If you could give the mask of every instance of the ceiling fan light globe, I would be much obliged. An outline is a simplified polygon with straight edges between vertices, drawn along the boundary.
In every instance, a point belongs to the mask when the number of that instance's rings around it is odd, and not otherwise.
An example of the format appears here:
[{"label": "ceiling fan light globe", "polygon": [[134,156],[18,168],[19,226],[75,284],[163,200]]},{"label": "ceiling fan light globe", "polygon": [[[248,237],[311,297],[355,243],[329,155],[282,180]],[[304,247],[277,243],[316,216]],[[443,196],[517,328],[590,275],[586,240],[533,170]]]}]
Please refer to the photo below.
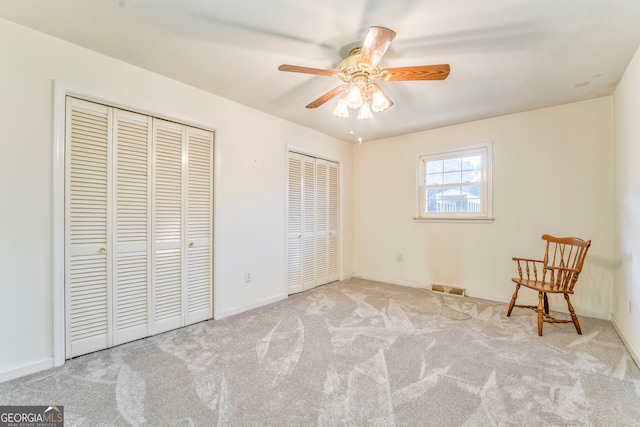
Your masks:
[{"label": "ceiling fan light globe", "polygon": [[379,91],[375,91],[373,94],[371,104],[371,108],[373,112],[380,112],[385,110],[389,108],[391,104],[385,96]]},{"label": "ceiling fan light globe", "polygon": [[371,109],[369,105],[369,103],[364,103],[360,108],[358,116],[358,119],[369,119],[373,117]]},{"label": "ceiling fan light globe", "polygon": [[345,100],[341,98],[336,105],[336,106],[333,112],[334,115],[340,117],[349,117],[349,114],[348,107]]},{"label": "ceiling fan light globe", "polygon": [[349,91],[347,95],[345,100],[346,104],[349,108],[356,109],[362,107],[362,94],[359,87],[357,85],[353,85]]}]

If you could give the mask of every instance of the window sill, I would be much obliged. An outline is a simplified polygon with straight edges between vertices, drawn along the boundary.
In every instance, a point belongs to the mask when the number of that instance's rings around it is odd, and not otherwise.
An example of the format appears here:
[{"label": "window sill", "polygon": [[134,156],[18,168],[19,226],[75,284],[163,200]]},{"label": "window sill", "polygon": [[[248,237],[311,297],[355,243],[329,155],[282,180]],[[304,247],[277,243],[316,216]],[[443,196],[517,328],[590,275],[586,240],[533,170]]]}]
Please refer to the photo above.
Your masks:
[{"label": "window sill", "polygon": [[496,219],[493,217],[414,217],[413,220],[419,223],[484,223],[491,224]]}]

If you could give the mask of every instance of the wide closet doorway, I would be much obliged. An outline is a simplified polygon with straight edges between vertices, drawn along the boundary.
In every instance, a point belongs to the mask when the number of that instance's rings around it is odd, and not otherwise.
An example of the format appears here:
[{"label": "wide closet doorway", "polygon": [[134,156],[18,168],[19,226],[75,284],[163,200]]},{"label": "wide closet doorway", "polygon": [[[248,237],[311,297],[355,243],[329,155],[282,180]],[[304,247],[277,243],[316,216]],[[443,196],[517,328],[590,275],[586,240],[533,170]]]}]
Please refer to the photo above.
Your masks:
[{"label": "wide closet doorway", "polygon": [[288,294],[291,294],[307,290],[339,279],[339,167],[337,163],[289,151],[288,172],[288,204],[287,249]]},{"label": "wide closet doorway", "polygon": [[213,132],[67,96],[65,123],[65,296],[66,359],[212,318],[213,279]]}]

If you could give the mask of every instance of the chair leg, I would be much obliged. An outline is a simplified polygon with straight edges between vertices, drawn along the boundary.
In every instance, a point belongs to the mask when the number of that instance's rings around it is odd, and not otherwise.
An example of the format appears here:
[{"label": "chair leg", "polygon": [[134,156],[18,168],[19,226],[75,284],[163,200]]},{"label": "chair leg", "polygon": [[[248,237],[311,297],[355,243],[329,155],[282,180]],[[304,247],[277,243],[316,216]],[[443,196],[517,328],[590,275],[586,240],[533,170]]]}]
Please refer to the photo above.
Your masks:
[{"label": "chair leg", "polygon": [[544,311],[548,316],[549,312],[549,305],[547,293],[544,293]]},{"label": "chair leg", "polygon": [[543,292],[539,292],[538,299],[539,300],[537,309],[538,325],[538,335],[542,337],[543,323],[543,312],[544,308],[543,303]]},{"label": "chair leg", "polygon": [[574,311],[574,309],[571,303],[570,302],[569,296],[568,294],[564,294],[564,296],[567,302],[569,311],[571,315],[573,322],[578,334],[582,335],[582,332],[579,323],[578,319]]},{"label": "chair leg", "polygon": [[520,284],[516,284],[515,291],[513,295],[508,309],[507,316],[511,316],[510,315],[515,304],[519,288],[520,288]]}]

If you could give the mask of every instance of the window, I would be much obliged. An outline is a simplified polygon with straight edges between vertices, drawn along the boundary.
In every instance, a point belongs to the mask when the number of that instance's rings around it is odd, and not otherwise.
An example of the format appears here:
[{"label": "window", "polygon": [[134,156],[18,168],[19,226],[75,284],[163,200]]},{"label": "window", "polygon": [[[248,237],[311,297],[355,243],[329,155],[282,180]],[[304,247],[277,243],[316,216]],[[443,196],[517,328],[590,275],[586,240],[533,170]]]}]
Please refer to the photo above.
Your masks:
[{"label": "window", "polygon": [[491,144],[484,144],[455,151],[437,153],[420,156],[418,162],[418,204],[419,208],[417,220],[469,220],[473,221],[484,220],[492,220],[491,215]]}]

